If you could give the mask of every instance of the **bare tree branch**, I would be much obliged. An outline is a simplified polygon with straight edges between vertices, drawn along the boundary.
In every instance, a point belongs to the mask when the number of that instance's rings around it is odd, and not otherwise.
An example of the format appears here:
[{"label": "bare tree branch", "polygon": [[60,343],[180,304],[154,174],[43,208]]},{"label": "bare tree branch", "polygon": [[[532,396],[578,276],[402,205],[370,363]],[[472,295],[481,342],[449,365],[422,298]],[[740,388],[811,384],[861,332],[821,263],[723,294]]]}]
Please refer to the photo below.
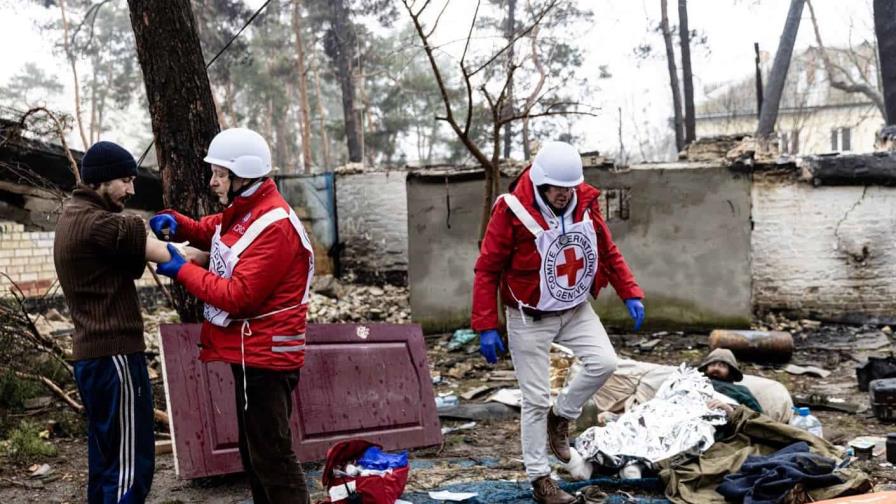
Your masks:
[{"label": "bare tree branch", "polygon": [[425,0],[424,4],[423,5],[418,11],[416,15],[419,16],[420,16],[427,7],[430,4],[431,0]]},{"label": "bare tree branch", "polygon": [[29,380],[38,381],[42,383],[52,392],[67,403],[72,409],[78,413],[83,413],[84,409],[84,406],[70,397],[63,389],[52,380],[44,376],[20,371],[12,371],[17,377]]},{"label": "bare tree branch", "polygon": [[[90,46],[93,40],[96,20],[101,7],[111,0],[102,0],[102,1],[89,7],[80,23],[75,28],[71,36],[70,44],[78,50],[82,50],[85,48]],[[79,47],[76,46],[76,38],[80,30],[89,19],[89,36],[86,43]]]},{"label": "bare tree branch", "polygon": [[75,116],[78,126],[81,139],[86,151],[89,146],[88,140],[84,130],[83,123],[81,116],[80,91],[80,85],[77,72],[76,59],[69,41],[69,24],[65,8],[65,0],[60,0],[59,4],[61,12],[63,26],[64,46],[64,51],[70,64],[74,81],[75,101]]},{"label": "bare tree branch", "polygon": [[[401,0],[410,16],[415,29],[420,39],[437,83],[445,110],[445,115],[436,119],[446,121],[465,146],[479,163],[488,169],[491,165],[490,161],[468,136],[469,129],[461,129],[455,118],[445,82],[437,63],[429,40],[426,36],[419,16],[415,14],[408,0]],[[469,90],[467,123],[471,122],[472,112],[472,92]],[[467,82],[468,88],[471,83]]]},{"label": "bare tree branch", "polygon": [[[828,78],[831,87],[850,93],[858,93],[863,95],[870,99],[878,109],[885,119],[886,114],[882,95],[867,83],[862,83],[856,82],[848,71],[840,66],[833,63],[828,52],[823,43],[813,5],[812,0],[805,0],[809,8],[811,21],[813,25],[816,41],[819,47],[819,52],[823,61]],[[836,78],[835,68],[846,80]]]},{"label": "bare tree branch", "polygon": [[468,135],[471,127],[473,111],[472,91],[471,74],[468,73],[465,64],[465,58],[467,54],[481,3],[481,0],[477,0],[477,3],[470,26],[462,55],[459,63],[467,93],[467,112],[464,129],[464,134]]},{"label": "bare tree branch", "polygon": [[437,16],[432,26],[432,29],[425,35],[428,39],[435,31],[439,23],[441,18],[448,6],[451,0],[446,0],[441,10]]},{"label": "bare tree branch", "polygon": [[69,162],[69,168],[75,179],[76,185],[81,183],[80,174],[76,163],[67,144],[62,126],[59,120],[54,114],[44,107],[36,107],[27,111],[19,120],[19,127],[23,132],[26,128],[26,124],[29,117],[39,112],[43,112],[51,119],[63,149]]},{"label": "bare tree branch", "polygon": [[542,117],[555,116],[564,116],[575,115],[595,117],[599,117],[599,114],[595,112],[583,111],[574,110],[574,111],[565,110],[561,111],[556,111],[546,110],[535,113],[531,113],[526,115],[517,115],[502,122],[502,124],[507,122],[526,119],[530,119]]},{"label": "bare tree branch", "polygon": [[539,51],[537,46],[538,34],[540,30],[537,26],[536,28],[532,30],[531,43],[532,50],[531,59],[538,73],[539,77],[537,82],[531,93],[527,97],[524,102],[523,111],[527,114],[534,105],[539,94],[540,94],[546,80],[547,74],[545,67],[540,58]]},{"label": "bare tree branch", "polygon": [[[538,26],[531,31],[531,53],[530,57],[539,76],[535,86],[526,98],[524,102],[522,113],[524,115],[522,127],[524,159],[529,159],[531,155],[529,128],[529,115],[546,81],[547,73],[543,63],[540,57],[540,52],[538,46],[538,36],[541,28]],[[531,11],[531,2],[526,1],[529,8]]]},{"label": "bare tree branch", "polygon": [[472,76],[486,68],[511,47],[515,44],[516,41],[525,36],[535,28],[542,20],[556,5],[559,0],[551,0],[545,8],[537,14],[530,25],[514,35],[514,36],[505,46],[495,53],[487,60],[473,71],[469,74]]}]

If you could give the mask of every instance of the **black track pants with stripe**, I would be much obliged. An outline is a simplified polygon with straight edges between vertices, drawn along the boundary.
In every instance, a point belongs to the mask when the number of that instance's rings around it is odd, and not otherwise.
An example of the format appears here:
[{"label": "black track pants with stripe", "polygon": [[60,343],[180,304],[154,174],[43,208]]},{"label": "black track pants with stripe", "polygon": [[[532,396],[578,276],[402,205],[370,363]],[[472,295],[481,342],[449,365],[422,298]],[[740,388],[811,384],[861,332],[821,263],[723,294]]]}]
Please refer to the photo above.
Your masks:
[{"label": "black track pants with stripe", "polygon": [[75,377],[84,406],[88,424],[88,459],[89,469],[87,497],[88,504],[143,504],[150,489],[153,477],[154,465],[153,403],[145,355],[140,352],[126,355],[119,355],[76,361],[74,365]]}]

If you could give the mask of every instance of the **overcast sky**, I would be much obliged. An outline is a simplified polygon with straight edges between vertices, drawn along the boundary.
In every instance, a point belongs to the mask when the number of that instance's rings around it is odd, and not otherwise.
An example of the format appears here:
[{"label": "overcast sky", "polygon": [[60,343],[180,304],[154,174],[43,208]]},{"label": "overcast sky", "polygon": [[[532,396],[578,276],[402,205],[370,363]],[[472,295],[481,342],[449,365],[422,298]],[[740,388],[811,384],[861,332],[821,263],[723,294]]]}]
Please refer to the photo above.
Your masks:
[{"label": "overcast sky", "polygon": [[[622,111],[623,140],[628,151],[635,152],[639,141],[667,134],[667,121],[671,114],[671,99],[661,38],[649,30],[659,21],[659,0],[582,0],[581,5],[594,11],[594,25],[570,34],[580,40],[586,50],[586,73],[597,82],[598,65],[608,65],[612,78],[601,80],[593,102],[602,107],[601,117],[577,120],[576,130],[585,137],[581,150],[616,151],[618,144],[619,107]],[[696,100],[704,99],[706,86],[743,79],[753,74],[753,42],[773,58],[790,2],[786,0],[689,0],[689,25],[707,36],[709,50],[697,46],[692,50]],[[45,9],[28,0],[0,0],[0,87],[28,61],[33,61],[49,72],[56,73],[67,86],[66,95],[49,105],[69,112],[73,110],[69,69],[60,55],[52,53],[52,41],[42,40],[34,21],[58,15],[58,8]],[[844,46],[874,37],[870,0],[815,0],[814,4],[826,46]],[[472,13],[473,0],[453,0],[436,34],[443,41],[463,33]],[[128,131],[109,132],[105,139],[121,142],[134,151],[141,150],[139,136],[146,137],[151,133],[134,131],[140,125],[131,125]],[[815,43],[807,7],[796,44],[798,51]],[[658,51],[654,58],[639,62],[634,56],[634,47],[649,41]],[[671,23],[677,23],[677,0],[669,0]],[[264,0],[249,0],[249,7],[258,7]]]}]

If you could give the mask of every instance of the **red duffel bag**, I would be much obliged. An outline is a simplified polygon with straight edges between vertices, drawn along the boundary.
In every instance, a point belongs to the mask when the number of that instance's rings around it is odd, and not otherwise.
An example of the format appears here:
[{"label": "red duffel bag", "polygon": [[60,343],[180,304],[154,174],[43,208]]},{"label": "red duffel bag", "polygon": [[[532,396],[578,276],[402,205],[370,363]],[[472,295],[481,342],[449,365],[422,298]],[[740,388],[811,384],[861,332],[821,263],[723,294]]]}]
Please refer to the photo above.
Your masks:
[{"label": "red duffel bag", "polygon": [[344,470],[347,464],[356,462],[370,446],[382,447],[364,440],[350,440],[336,443],[328,449],[326,461],[322,476],[322,483],[330,497],[322,503],[343,504],[394,504],[403,492],[408,479],[409,467],[405,467],[394,469],[389,473],[379,476],[337,477],[334,473],[335,469]]}]

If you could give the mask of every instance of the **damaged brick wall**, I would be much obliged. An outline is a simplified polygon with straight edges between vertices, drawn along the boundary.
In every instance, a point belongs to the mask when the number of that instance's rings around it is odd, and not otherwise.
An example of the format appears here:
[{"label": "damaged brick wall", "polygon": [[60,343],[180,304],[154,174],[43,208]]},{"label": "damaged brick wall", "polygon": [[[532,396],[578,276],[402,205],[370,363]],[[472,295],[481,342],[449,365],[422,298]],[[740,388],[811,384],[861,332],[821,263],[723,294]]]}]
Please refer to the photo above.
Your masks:
[{"label": "damaged brick wall", "polygon": [[[43,296],[57,279],[53,257],[53,243],[56,232],[46,231],[26,231],[23,224],[5,221],[0,221],[0,272],[4,273],[23,290],[26,296]],[[148,269],[137,283],[137,287],[152,287],[156,285]],[[10,280],[0,275],[0,295],[5,295],[9,292]]]},{"label": "damaged brick wall", "polygon": [[814,186],[792,174],[764,174],[755,173],[752,190],[752,218],[754,222],[752,237],[753,304],[757,312],[782,311],[801,317],[858,322],[881,321],[889,323],[896,313],[896,254],[893,232],[896,227],[896,188],[877,185]]}]

